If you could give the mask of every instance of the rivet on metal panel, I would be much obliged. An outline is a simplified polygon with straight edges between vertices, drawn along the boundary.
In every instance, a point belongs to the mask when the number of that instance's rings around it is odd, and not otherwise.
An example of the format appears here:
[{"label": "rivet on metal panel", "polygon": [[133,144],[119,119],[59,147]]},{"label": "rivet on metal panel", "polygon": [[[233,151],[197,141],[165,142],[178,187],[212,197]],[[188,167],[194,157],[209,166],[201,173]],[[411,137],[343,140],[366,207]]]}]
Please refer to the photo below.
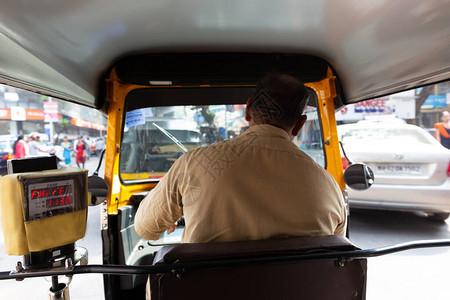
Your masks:
[{"label": "rivet on metal panel", "polygon": [[185,269],[174,269],[170,272],[174,273],[177,279],[181,279],[183,278],[183,274],[185,271]]},{"label": "rivet on metal panel", "polygon": [[16,272],[19,273],[23,272],[24,270],[23,265],[22,267],[22,262],[18,261],[16,265]]},{"label": "rivet on metal panel", "polygon": [[[22,262],[18,261],[16,267],[15,271],[16,273],[20,273],[24,272],[24,269],[22,265]],[[16,281],[22,281],[25,279],[23,278],[16,278]]]},{"label": "rivet on metal panel", "polygon": [[108,228],[108,220],[107,205],[106,201],[101,204],[102,206],[101,210],[100,210],[101,230],[107,230]]},{"label": "rivet on metal panel", "polygon": [[345,258],[339,258],[339,259],[335,261],[336,266],[340,267],[344,267],[347,261]]}]

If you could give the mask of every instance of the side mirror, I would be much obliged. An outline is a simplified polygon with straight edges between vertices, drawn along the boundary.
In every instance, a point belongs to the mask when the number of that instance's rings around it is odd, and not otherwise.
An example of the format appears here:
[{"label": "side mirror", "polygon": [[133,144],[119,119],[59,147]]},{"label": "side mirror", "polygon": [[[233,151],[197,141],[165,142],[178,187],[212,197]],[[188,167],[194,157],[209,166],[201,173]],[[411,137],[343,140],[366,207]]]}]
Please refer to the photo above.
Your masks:
[{"label": "side mirror", "polygon": [[107,182],[102,178],[96,175],[93,175],[88,177],[88,190],[91,194],[91,203],[89,203],[89,205],[94,206],[100,204],[105,201],[105,200],[109,193],[109,186]]},{"label": "side mirror", "polygon": [[360,163],[354,163],[347,168],[344,173],[344,180],[347,185],[351,188],[355,190],[365,190],[369,188],[374,182],[374,173],[368,165]]}]

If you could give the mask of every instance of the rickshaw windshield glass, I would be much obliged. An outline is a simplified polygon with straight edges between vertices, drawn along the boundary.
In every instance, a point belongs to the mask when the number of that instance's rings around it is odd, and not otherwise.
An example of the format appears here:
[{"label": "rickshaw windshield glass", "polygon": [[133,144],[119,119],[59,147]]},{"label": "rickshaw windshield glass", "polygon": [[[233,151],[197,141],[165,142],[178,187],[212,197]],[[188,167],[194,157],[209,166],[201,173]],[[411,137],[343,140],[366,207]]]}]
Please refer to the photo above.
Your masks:
[{"label": "rickshaw windshield glass", "polygon": [[[131,104],[131,109],[126,109],[120,157],[120,174],[122,181],[126,184],[144,183],[150,181],[157,181],[166,174],[174,162],[187,151],[195,148],[209,145],[237,137],[250,127],[245,118],[246,104],[223,104],[221,105],[187,105],[144,107],[137,108]],[[308,115],[308,120],[298,137],[294,138],[293,142],[302,150],[312,157],[316,162],[325,167],[325,163],[321,129],[316,107],[308,105],[304,113]]]}]

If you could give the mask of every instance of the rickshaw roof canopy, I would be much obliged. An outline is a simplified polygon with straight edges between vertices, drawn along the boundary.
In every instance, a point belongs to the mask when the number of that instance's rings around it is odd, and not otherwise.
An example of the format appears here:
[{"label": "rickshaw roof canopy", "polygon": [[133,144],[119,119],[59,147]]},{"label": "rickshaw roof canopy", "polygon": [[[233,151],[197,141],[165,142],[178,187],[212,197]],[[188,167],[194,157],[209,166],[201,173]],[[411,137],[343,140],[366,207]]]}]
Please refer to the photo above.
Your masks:
[{"label": "rickshaw roof canopy", "polygon": [[344,103],[351,103],[440,81],[450,79],[450,0],[406,0],[402,1],[334,0],[295,1],[239,0],[217,1],[193,0],[189,1],[171,0],[137,1],[102,0],[90,1],[50,1],[38,0],[30,1],[2,0],[0,14],[0,82],[93,107],[100,106],[99,93],[102,77],[120,59],[132,55],[146,53],[274,53],[312,55],[324,59],[338,75],[345,94]]}]

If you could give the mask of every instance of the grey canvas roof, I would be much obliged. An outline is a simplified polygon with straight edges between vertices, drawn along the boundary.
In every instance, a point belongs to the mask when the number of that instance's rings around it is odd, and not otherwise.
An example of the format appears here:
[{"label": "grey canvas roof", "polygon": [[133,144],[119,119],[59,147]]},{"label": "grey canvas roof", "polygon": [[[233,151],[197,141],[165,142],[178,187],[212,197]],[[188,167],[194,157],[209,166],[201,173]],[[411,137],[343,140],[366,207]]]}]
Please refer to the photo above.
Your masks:
[{"label": "grey canvas roof", "polygon": [[283,1],[261,0],[229,0],[225,1],[197,0],[184,1],[178,0],[127,1],[111,0],[48,1],[40,0],[28,1],[0,0],[0,82],[95,107],[101,76],[121,57],[138,53],[240,52],[259,53],[289,53],[314,55],[325,59],[338,74],[346,96],[345,102],[349,103],[450,78],[450,0],[410,0],[398,1],[345,0]]}]

